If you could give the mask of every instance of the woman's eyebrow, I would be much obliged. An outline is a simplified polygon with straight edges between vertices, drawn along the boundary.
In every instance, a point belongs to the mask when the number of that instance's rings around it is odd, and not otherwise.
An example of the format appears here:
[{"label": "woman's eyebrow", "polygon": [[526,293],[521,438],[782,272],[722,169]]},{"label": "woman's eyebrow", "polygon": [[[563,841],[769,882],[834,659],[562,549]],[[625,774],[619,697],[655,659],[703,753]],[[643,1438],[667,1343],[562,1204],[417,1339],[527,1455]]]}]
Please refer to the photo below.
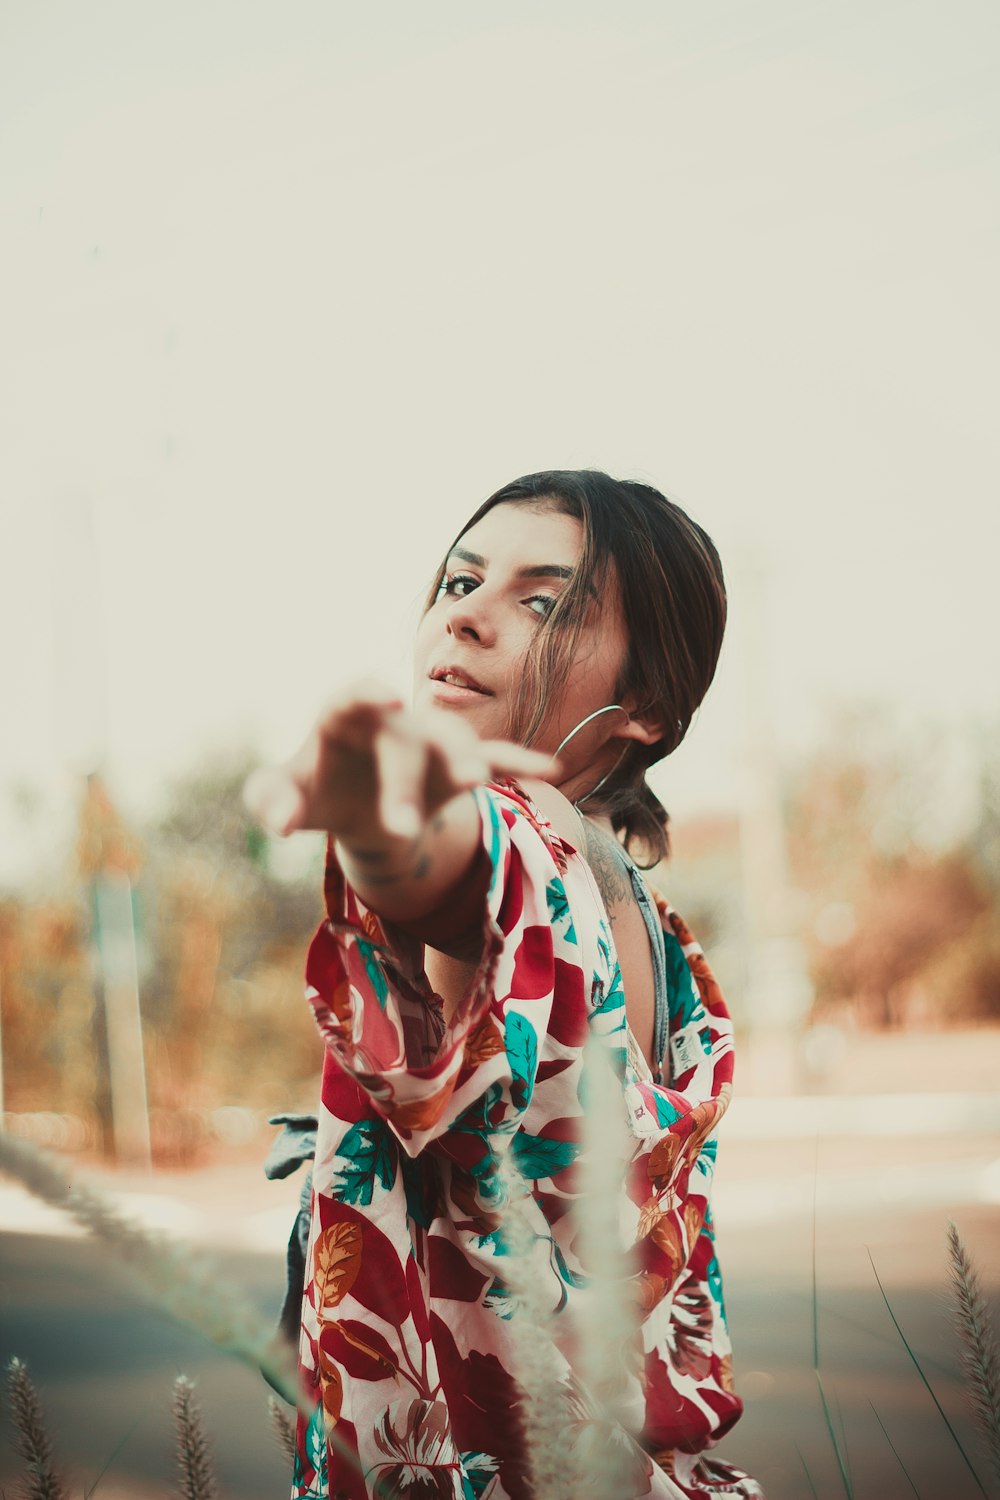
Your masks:
[{"label": "woman's eyebrow", "polygon": [[519,569],[517,576],[521,578],[531,578],[554,577],[562,579],[568,579],[572,577],[575,569],[563,565],[549,564],[543,564]]},{"label": "woman's eyebrow", "polygon": [[[539,564],[518,569],[515,576],[519,578],[535,578],[552,577],[569,580],[573,575],[574,569],[568,566],[553,564]],[[460,547],[454,547],[449,555],[449,559],[454,558],[484,569],[488,566],[485,558]]]},{"label": "woman's eyebrow", "polygon": [[473,565],[485,568],[486,564],[486,558],[468,551],[458,546],[451,548],[448,560],[452,558],[467,562]]}]

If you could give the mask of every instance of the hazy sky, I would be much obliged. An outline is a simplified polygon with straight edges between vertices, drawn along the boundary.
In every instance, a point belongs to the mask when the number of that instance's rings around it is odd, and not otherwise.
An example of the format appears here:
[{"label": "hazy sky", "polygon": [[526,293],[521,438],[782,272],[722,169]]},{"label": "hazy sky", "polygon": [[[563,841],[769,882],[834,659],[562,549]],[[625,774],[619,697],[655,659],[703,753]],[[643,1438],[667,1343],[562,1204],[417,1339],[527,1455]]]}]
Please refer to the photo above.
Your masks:
[{"label": "hazy sky", "polygon": [[682,502],[717,538],[732,581],[731,643],[699,725],[658,782],[673,808],[732,804],[739,763],[754,598],[758,598],[775,741],[782,754],[830,734],[838,703],[872,699],[919,723],[995,722],[1000,665],[996,619],[1000,193],[1000,11],[993,0],[684,1],[621,4],[295,3],[7,0],[0,13],[0,438],[2,705],[0,786],[27,779],[53,798],[90,743],[103,741],[113,784],[136,806],[203,755],[254,738],[266,754],[290,751],[332,689],[365,671],[403,682],[415,604],[456,524],[499,484],[529,469],[593,465],[655,482]]}]

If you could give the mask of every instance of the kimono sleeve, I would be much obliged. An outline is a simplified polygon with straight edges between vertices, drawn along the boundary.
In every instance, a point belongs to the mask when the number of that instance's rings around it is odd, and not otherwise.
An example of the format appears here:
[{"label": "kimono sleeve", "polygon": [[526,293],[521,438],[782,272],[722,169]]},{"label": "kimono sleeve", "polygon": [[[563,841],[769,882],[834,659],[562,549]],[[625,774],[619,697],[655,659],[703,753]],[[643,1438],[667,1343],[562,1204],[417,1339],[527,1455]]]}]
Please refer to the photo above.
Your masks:
[{"label": "kimono sleeve", "polygon": [[482,841],[491,872],[483,917],[483,954],[469,989],[448,1021],[423,972],[423,945],[366,910],[345,879],[330,844],[325,885],[327,917],[313,939],[306,964],[307,994],[331,1055],[385,1119],[410,1157],[446,1133],[463,1113],[482,1100],[492,1130],[514,1133],[532,1096],[541,1040],[548,1026],[556,974],[555,940],[546,891],[558,872],[553,844],[516,795],[493,786],[476,790]]}]

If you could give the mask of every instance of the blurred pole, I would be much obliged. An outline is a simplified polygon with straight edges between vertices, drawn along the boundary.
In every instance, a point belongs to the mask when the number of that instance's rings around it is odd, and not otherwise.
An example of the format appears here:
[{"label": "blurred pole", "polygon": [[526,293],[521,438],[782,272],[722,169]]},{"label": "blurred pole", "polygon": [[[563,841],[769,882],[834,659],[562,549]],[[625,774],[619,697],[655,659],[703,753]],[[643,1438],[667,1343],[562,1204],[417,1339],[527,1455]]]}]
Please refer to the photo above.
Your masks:
[{"label": "blurred pole", "polygon": [[800,1030],[813,996],[802,947],[797,938],[789,884],[780,770],[771,686],[768,616],[767,563],[759,556],[745,555],[741,575],[744,608],[741,634],[744,652],[746,772],[740,822],[741,857],[749,939],[746,1010],[750,1024],[749,1065],[755,1094],[789,1094],[798,1088],[798,1058]]},{"label": "blurred pole", "polygon": [[132,880],[140,865],[137,844],[113,803],[99,774],[88,775],[79,819],[78,866],[91,898],[92,938],[99,976],[98,1034],[95,1038],[98,1062],[94,1096],[103,1127],[109,1125],[115,1160],[149,1168],[151,1159],[132,890]]},{"label": "blurred pole", "polygon": [[96,1056],[94,1106],[106,1139],[110,1135],[116,1160],[149,1168],[151,1157],[131,885],[139,864],[136,846],[105,787],[100,771],[106,757],[107,727],[106,653],[101,613],[101,583],[92,504],[86,497],[73,497],[53,506],[53,536],[55,640],[55,733],[63,760],[85,782],[79,821],[79,871],[89,893],[99,979],[95,1035]]},{"label": "blurred pole", "polygon": [[95,938],[101,964],[108,1054],[115,1155],[119,1161],[147,1168],[151,1167],[151,1149],[145,1075],[131,881],[126,873],[106,868],[93,881],[95,921]]}]

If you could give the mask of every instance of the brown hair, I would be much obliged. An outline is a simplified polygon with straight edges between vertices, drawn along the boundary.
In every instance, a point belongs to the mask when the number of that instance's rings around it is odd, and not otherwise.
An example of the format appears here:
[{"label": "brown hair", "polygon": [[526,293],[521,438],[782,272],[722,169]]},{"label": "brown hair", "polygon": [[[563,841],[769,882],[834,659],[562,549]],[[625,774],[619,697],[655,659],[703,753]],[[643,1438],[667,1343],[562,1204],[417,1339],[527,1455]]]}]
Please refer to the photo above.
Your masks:
[{"label": "brown hair", "polygon": [[[453,545],[490,510],[502,503],[549,505],[582,521],[583,541],[580,563],[549,615],[540,624],[523,669],[523,680],[507,730],[511,738],[530,746],[545,721],[551,683],[565,678],[594,590],[617,587],[629,646],[615,697],[635,699],[635,713],[656,715],[667,726],[663,737],[650,746],[629,741],[623,759],[593,800],[624,835],[625,848],[641,843],[650,865],[668,854],[667,813],[644,779],[647,768],[679,746],[715,674],[726,621],[726,593],[721,561],[710,536],[677,505],[647,484],[616,480],[597,470],[540,472],[517,479],[487,498],[462,529]],[[438,597],[446,568],[441,564],[427,606]]]}]

